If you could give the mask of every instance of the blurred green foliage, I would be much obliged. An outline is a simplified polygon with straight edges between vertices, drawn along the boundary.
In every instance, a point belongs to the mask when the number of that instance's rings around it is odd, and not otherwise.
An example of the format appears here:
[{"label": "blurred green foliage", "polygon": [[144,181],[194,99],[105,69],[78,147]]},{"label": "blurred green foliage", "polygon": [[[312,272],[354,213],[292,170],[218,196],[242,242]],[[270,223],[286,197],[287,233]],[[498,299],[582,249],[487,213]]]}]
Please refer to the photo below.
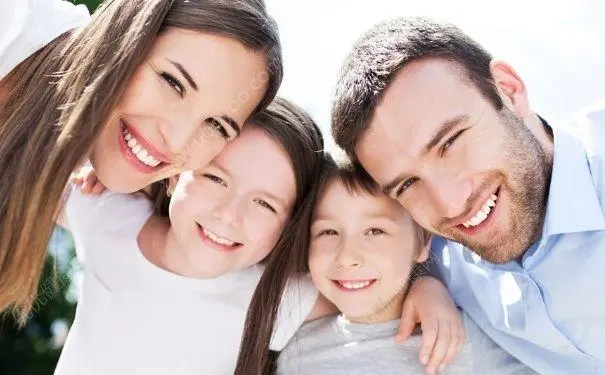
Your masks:
[{"label": "blurred green foliage", "polygon": [[45,264],[43,275],[33,307],[26,325],[20,329],[10,315],[4,315],[0,323],[0,375],[47,375],[52,374],[58,360],[67,330],[70,326],[74,318],[76,303],[75,285],[71,281],[76,267],[75,252],[72,239],[64,230],[58,229],[54,234]]},{"label": "blurred green foliage", "polygon": [[99,5],[102,1],[103,0],[74,0],[76,1],[72,1],[76,4],[84,4],[87,6],[91,13],[94,12]]}]

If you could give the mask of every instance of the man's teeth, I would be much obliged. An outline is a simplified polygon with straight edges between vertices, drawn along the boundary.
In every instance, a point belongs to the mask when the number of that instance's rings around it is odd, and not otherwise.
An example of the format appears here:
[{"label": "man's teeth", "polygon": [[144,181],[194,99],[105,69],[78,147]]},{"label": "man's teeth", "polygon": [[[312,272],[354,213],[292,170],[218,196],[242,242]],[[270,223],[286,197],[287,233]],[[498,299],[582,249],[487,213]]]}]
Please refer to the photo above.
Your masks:
[{"label": "man's teeth", "polygon": [[338,281],[339,285],[344,288],[352,290],[364,288],[370,285],[371,281]]},{"label": "man's teeth", "polygon": [[127,130],[126,130],[124,134],[124,138],[128,146],[140,161],[149,166],[154,167],[158,166],[161,162],[153,157],[147,150],[143,148],[132,134]]},{"label": "man's teeth", "polygon": [[482,223],[488,216],[492,209],[496,205],[497,195],[492,194],[487,200],[479,211],[469,220],[462,224],[467,228],[476,226]]},{"label": "man's teeth", "polygon": [[202,227],[203,233],[209,238],[213,241],[219,244],[228,246],[232,246],[236,243],[228,240],[213,233],[205,228]]}]

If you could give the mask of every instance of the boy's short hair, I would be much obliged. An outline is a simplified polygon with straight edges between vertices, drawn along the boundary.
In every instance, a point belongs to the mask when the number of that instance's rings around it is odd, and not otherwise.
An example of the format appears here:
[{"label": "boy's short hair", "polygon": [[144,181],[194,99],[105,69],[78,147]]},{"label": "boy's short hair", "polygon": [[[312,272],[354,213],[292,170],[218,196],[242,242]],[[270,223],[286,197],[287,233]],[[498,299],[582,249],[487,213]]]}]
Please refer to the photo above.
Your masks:
[{"label": "boy's short hair", "polygon": [[[380,188],[379,184],[368,174],[362,166],[355,162],[353,162],[344,154],[333,157],[330,153],[325,152],[318,192],[318,196],[322,196],[331,182],[336,181],[341,182],[349,194],[355,195],[360,194],[368,194],[375,197],[381,197],[385,195]],[[416,233],[417,246],[415,250],[418,251],[428,244],[431,238],[431,234],[414,221],[414,226]]]}]

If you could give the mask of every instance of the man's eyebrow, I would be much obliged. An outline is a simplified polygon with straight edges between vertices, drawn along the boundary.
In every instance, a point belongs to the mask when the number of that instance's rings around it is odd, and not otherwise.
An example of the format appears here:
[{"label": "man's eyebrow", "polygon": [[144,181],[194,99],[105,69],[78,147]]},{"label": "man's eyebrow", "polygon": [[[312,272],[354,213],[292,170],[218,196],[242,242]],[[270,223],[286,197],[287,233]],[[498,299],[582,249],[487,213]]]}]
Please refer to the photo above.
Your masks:
[{"label": "man's eyebrow", "polygon": [[443,138],[454,128],[462,122],[468,121],[469,116],[465,114],[463,115],[459,115],[445,121],[444,121],[440,127],[424,148],[424,154],[429,153],[436,145],[440,143]]},{"label": "man's eyebrow", "polygon": [[186,69],[179,63],[168,59],[168,61],[174,65],[179,71],[187,81],[193,90],[197,92],[198,91],[198,87],[196,83]]},{"label": "man's eyebrow", "polygon": [[391,196],[391,193],[394,188],[399,185],[402,180],[406,177],[402,174],[400,174],[393,179],[385,185],[381,189],[384,195],[389,196]]}]

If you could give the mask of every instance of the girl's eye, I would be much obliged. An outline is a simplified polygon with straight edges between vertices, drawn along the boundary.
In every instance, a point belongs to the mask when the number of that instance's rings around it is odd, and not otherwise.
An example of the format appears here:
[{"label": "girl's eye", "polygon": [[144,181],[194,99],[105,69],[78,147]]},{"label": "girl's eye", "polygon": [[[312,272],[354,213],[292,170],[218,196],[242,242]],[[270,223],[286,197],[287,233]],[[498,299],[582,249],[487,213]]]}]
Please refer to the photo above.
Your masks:
[{"label": "girl's eye", "polygon": [[318,237],[321,236],[334,236],[338,235],[338,232],[332,229],[324,229],[326,230],[322,230],[318,235]]},{"label": "girl's eye", "polygon": [[214,118],[210,118],[205,121],[209,125],[220,134],[223,138],[228,140],[229,138],[229,134],[226,129],[221,122]]},{"label": "girl's eye", "polygon": [[379,228],[371,228],[365,233],[368,235],[375,236],[383,234],[385,234],[384,230],[383,230]]},{"label": "girl's eye", "polygon": [[276,210],[270,204],[265,201],[261,199],[257,199],[254,201],[262,207],[274,213],[276,213]]},{"label": "girl's eye", "polygon": [[203,176],[208,179],[215,183],[220,184],[224,186],[226,186],[226,183],[220,178],[214,175],[206,173]]},{"label": "girl's eye", "polygon": [[169,73],[165,72],[161,72],[160,75],[174,90],[181,98],[183,98],[185,94],[185,89],[183,85],[181,84],[179,80]]}]

